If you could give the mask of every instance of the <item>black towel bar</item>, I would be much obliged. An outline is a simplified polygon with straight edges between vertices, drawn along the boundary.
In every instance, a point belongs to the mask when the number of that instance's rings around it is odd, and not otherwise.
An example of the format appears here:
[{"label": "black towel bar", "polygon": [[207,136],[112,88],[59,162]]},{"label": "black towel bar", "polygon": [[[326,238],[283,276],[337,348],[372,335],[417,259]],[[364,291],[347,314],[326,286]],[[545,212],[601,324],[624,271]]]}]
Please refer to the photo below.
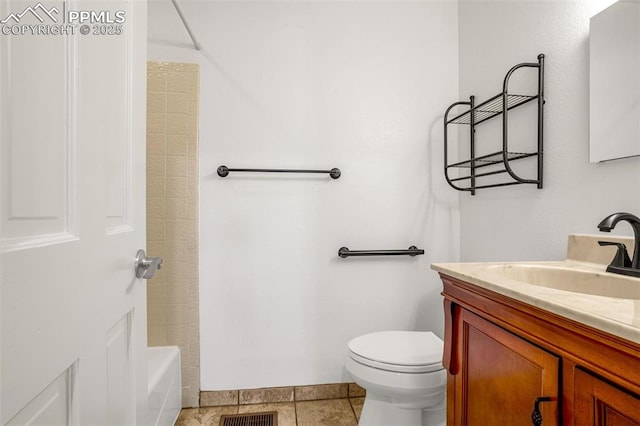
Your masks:
[{"label": "black towel bar", "polygon": [[425,250],[419,249],[415,246],[411,246],[405,250],[370,250],[352,251],[345,247],[341,247],[338,252],[339,257],[346,258],[352,256],[382,256],[403,255],[407,255],[413,257],[417,255],[423,255]]},{"label": "black towel bar", "polygon": [[225,177],[231,172],[256,172],[279,173],[328,173],[332,179],[338,179],[341,175],[341,171],[337,168],[333,168],[330,170],[313,170],[291,169],[261,169],[239,168],[229,168],[226,166],[222,165],[217,168],[217,174],[221,177]]}]

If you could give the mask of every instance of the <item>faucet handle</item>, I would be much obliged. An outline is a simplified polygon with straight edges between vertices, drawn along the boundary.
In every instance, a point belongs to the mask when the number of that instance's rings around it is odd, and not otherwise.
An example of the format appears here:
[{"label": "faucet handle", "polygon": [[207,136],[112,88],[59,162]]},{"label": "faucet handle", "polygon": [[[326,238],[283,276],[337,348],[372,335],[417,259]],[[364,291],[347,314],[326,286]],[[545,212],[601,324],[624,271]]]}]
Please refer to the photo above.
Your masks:
[{"label": "faucet handle", "polygon": [[617,248],[616,253],[614,257],[609,266],[610,267],[624,267],[626,268],[631,267],[632,262],[628,254],[625,244],[616,242],[604,241],[598,241],[599,246],[616,246]]}]

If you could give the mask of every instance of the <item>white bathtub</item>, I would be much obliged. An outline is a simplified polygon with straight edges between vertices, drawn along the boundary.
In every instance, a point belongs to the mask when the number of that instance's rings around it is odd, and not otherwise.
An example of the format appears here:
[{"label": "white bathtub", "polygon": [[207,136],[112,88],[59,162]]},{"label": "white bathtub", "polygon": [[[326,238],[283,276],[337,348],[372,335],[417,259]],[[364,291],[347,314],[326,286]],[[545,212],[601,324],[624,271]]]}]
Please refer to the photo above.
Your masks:
[{"label": "white bathtub", "polygon": [[163,346],[159,347],[147,347],[148,373],[148,394],[149,416],[149,424],[157,426],[174,425],[182,407],[180,353],[179,348],[175,346]]}]

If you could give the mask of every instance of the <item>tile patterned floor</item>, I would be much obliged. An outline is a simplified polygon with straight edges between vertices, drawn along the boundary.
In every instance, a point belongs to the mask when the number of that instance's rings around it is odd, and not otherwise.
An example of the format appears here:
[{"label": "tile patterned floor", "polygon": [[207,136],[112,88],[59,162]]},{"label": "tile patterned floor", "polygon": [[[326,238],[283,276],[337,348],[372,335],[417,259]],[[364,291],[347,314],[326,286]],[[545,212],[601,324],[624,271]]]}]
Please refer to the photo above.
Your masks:
[{"label": "tile patterned floor", "polygon": [[183,409],[177,421],[175,426],[218,426],[222,414],[238,414],[255,412],[278,411],[278,426],[356,426],[365,400],[362,396],[357,398],[348,398],[308,401],[261,404]]}]

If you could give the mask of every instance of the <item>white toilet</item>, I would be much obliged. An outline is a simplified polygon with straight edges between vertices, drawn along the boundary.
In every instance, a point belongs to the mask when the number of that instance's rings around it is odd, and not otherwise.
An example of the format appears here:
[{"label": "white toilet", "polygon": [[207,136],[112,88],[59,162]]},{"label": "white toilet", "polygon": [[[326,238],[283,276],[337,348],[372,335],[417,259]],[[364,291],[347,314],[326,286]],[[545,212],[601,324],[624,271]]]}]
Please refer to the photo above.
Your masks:
[{"label": "white toilet", "polygon": [[366,397],[358,426],[444,426],[446,422],[445,394],[446,390],[446,372],[442,365],[443,341],[431,332],[397,331],[383,331],[362,335],[349,341],[346,368],[357,384],[366,389]]}]

